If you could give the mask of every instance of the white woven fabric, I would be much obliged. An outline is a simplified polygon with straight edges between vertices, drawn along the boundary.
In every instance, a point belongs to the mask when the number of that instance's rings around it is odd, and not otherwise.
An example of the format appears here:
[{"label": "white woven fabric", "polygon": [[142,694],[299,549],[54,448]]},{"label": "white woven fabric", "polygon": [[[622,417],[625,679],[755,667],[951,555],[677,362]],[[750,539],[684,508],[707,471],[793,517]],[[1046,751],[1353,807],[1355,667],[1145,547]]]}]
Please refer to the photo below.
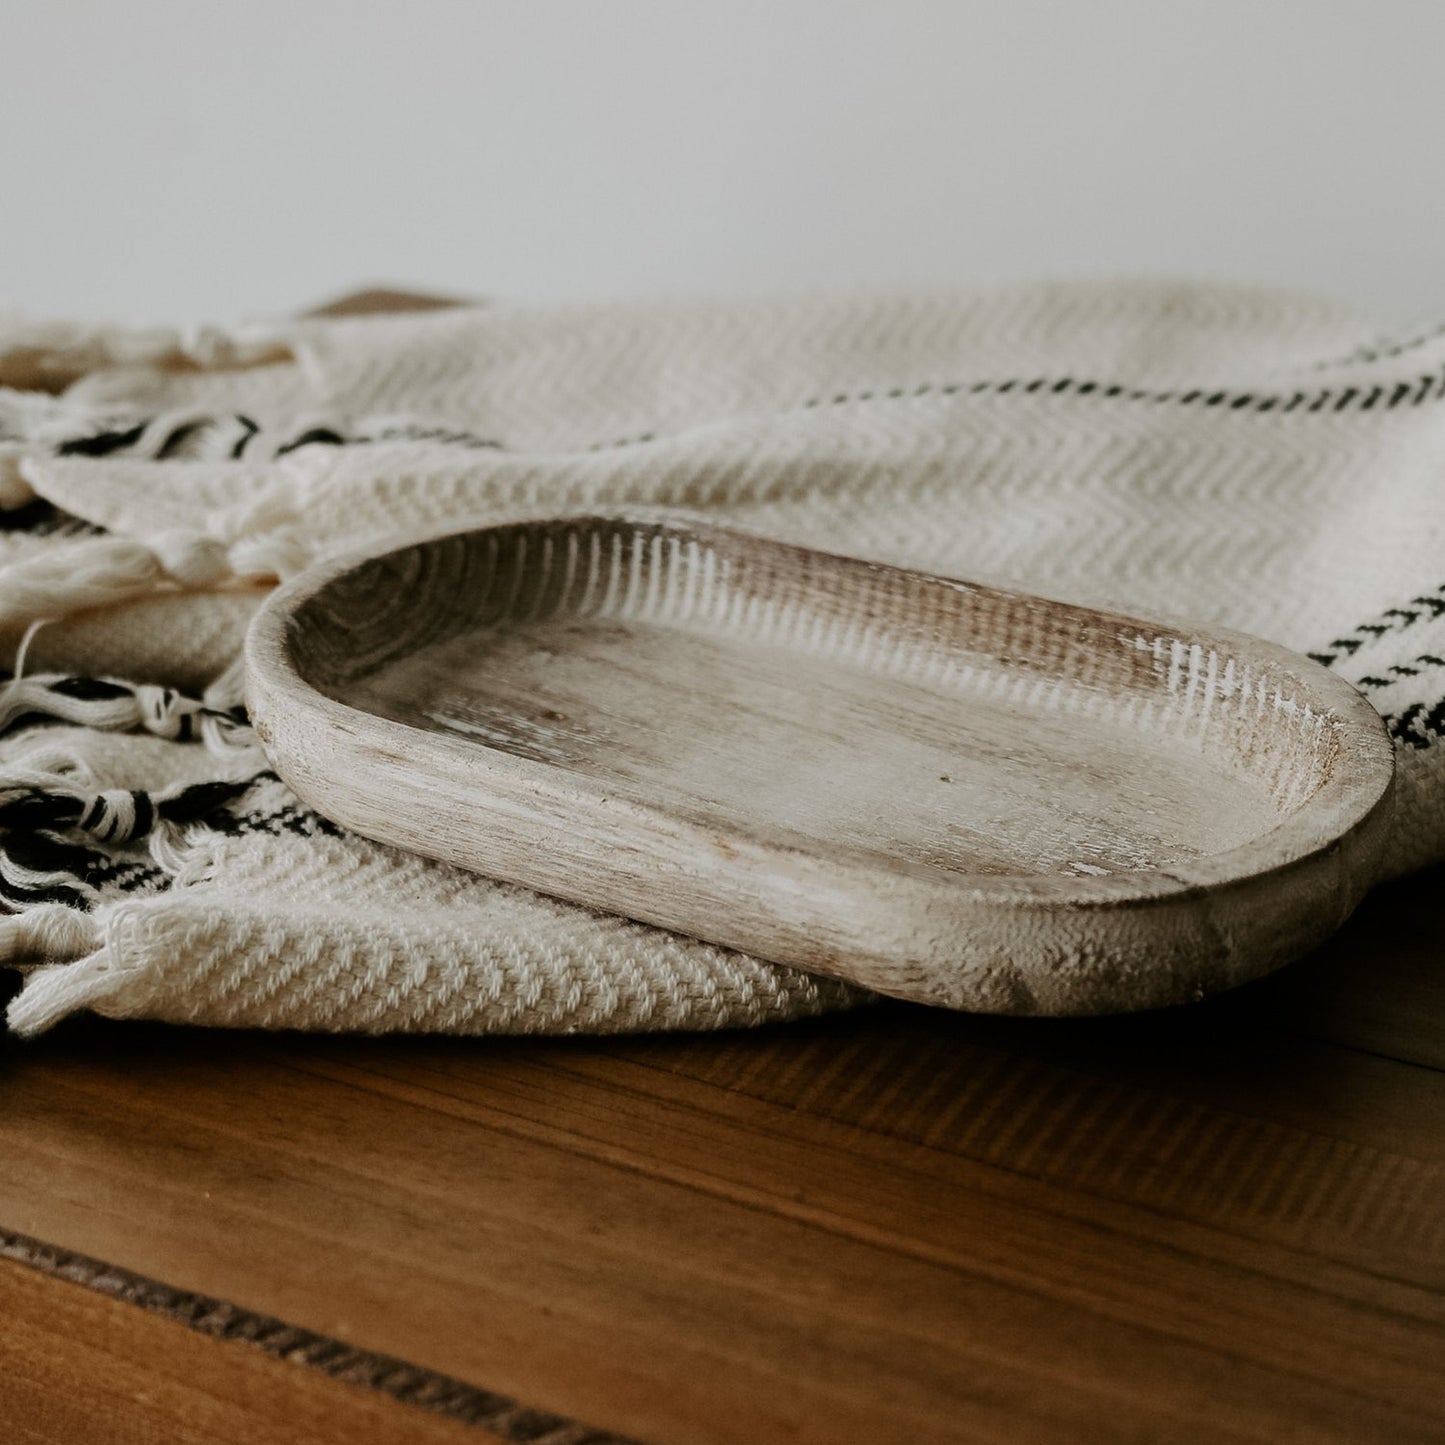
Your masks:
[{"label": "white woven fabric", "polygon": [[1317,655],[1367,692],[1397,738],[1401,798],[1390,871],[1399,874],[1445,854],[1445,331],[1382,339],[1360,319],[1314,300],[1238,288],[1138,284],[1040,286],[962,294],[541,308],[502,305],[383,317],[297,321],[195,338],[31,327],[0,335],[0,431],[0,621],[14,644],[34,621],[23,672],[0,703],[0,885],[15,916],[0,922],[0,958],[31,969],[9,1022],[34,1032],[74,1008],[204,1023],[328,1029],[592,1031],[752,1024],[842,1006],[858,997],[842,986],[556,902],[339,834],[265,777],[227,670],[262,590],[312,561],[421,528],[509,513],[639,502],[720,511],[750,529],[945,573],[1012,583],[1054,597],[1245,630]]}]

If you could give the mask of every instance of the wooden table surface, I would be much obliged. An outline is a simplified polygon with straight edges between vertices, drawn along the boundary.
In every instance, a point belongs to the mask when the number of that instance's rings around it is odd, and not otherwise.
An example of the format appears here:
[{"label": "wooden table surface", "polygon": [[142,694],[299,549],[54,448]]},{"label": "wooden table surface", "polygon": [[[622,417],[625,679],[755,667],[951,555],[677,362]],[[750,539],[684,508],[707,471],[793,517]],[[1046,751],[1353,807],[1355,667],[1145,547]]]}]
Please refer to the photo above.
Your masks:
[{"label": "wooden table surface", "polygon": [[0,1054],[0,1436],[9,1441],[344,1441],[745,1442],[1130,1441],[1401,1442],[1445,1439],[1445,993],[1440,872],[1380,891],[1326,951],[1266,982],[1170,1015],[1070,1022],[993,1020],[895,1005],[757,1034],[565,1041],[358,1040],[214,1033],[86,1020]]}]

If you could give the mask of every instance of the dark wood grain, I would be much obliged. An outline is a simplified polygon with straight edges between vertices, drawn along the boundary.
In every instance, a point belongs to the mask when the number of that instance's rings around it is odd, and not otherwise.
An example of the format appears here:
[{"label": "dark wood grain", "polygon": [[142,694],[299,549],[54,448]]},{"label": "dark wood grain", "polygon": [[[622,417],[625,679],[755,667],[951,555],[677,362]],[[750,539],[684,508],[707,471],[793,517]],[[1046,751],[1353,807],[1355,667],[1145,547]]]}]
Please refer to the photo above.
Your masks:
[{"label": "dark wood grain", "polygon": [[[1197,1008],[1120,1020],[1028,1021],[948,1015],[901,1004],[761,1033],[599,1041],[353,1040],[209,1033],[82,1021],[5,1055],[0,1137],[0,1225],[625,1437],[658,1442],[1196,1440],[1439,1441],[1445,1395],[1445,1073],[1439,1071],[1441,984],[1429,965],[1440,929],[1439,873],[1379,892],[1331,948],[1269,980]],[[163,1420],[176,1401],[148,1383],[152,1320],[113,1301],[131,1380]],[[89,1370],[95,1330],[45,1336],[50,1385]],[[188,1335],[190,1386],[214,1391],[239,1347]],[[49,1299],[78,1286],[36,1277],[11,1317],[33,1334]],[[264,1360],[325,1392],[343,1388],[317,1371]]]},{"label": "dark wood grain", "polygon": [[221,1440],[265,1442],[269,1445],[349,1445],[360,1440],[408,1441],[418,1445],[458,1445],[490,1437],[465,1425],[417,1410],[382,1393],[302,1370],[244,1346],[227,1347],[123,1301],[5,1259],[0,1265],[0,1335],[4,1360],[0,1370],[0,1437],[9,1445],[52,1445],[94,1440],[101,1445],[208,1445]]},{"label": "dark wood grain", "polygon": [[[215,1438],[208,1416],[234,1429],[240,1415],[248,1416],[248,1435],[269,1440],[350,1441],[365,1429],[432,1443],[478,1438],[466,1425],[505,1445],[629,1445],[623,1438],[536,1410],[404,1361],[361,1349],[215,1298],[194,1294],[11,1231],[0,1230],[0,1311],[15,1328],[7,1334],[8,1356],[23,1366],[0,1377],[0,1419],[53,1434],[64,1419],[67,1439],[84,1432],[73,1427],[81,1408],[103,1416],[134,1395],[144,1405],[152,1399],[152,1359],[180,1360],[186,1371],[159,1371],[170,1395],[163,1412],[141,1409],[123,1423],[178,1439]],[[132,1308],[216,1342],[242,1347],[242,1358],[221,1357],[222,1369],[212,1370],[213,1354],[170,1331],[134,1321]],[[295,1371],[268,1372],[261,1357],[298,1366],[359,1389],[336,1392]],[[116,1339],[127,1343],[122,1364],[133,1372],[116,1380]],[[84,1406],[65,1385],[69,1379],[84,1386]],[[78,1288],[57,1290],[45,1287],[56,1280]],[[392,1409],[378,1395],[408,1409]],[[325,1429],[312,1418],[320,1409]]]}]

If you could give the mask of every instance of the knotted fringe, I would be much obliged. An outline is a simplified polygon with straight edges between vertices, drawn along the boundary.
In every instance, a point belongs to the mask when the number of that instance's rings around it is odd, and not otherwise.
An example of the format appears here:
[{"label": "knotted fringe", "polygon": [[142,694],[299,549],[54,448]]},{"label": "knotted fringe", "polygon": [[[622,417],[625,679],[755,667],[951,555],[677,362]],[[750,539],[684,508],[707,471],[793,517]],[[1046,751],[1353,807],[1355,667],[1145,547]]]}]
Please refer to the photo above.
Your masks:
[{"label": "knotted fringe", "polygon": [[[109,862],[105,854],[94,854],[39,830],[21,833],[7,832],[0,853],[0,890],[15,912],[0,921],[0,966],[18,967],[28,973],[23,991],[10,1003],[6,1018],[11,1031],[23,1037],[39,1033],[75,1010],[98,1005],[115,991],[119,955],[113,935],[131,908],[125,897],[107,897],[75,875],[76,857]],[[134,810],[133,836],[139,836],[142,815],[150,822],[150,854],[162,862],[173,887],[196,869],[196,861],[182,839],[187,826],[212,822],[226,826],[216,815],[258,783],[275,777],[271,772],[233,781],[210,781],[151,795],[140,792],[95,795],[111,806],[122,797]],[[68,800],[53,793],[47,796],[21,796],[0,804],[0,828],[11,828],[28,818],[27,808],[59,816]],[[48,873],[26,872],[13,863],[17,853],[33,863],[41,855],[61,862]],[[23,897],[9,885],[12,878],[29,880],[28,893]]]},{"label": "knotted fringe", "polygon": [[52,962],[63,962],[79,958],[98,946],[98,931],[95,919],[70,907],[59,904],[46,904],[0,921],[0,965],[9,966],[36,959]]},{"label": "knotted fringe", "polygon": [[108,861],[105,854],[48,833],[21,832],[5,835],[0,851],[0,902],[8,909],[20,911],[39,906],[63,905],[72,909],[87,910],[99,900],[99,890],[89,879],[98,876]]},{"label": "knotted fringe", "polygon": [[139,790],[107,790],[90,794],[61,787],[11,786],[0,792],[0,903],[17,912],[56,904],[87,911],[101,900],[103,891],[96,879],[112,880],[123,867],[138,868],[85,841],[117,850],[144,841],[151,859],[163,873],[175,875],[182,865],[184,834],[189,827],[213,818],[258,783],[275,776],[267,770],[240,779],[204,781],[151,793]]},{"label": "knotted fringe", "polygon": [[201,820],[246,791],[258,778],[243,779],[206,781],[153,793],[137,790],[107,790],[92,794],[53,787],[45,788],[16,782],[13,778],[0,785],[0,830],[26,830],[42,834],[70,830],[83,832],[103,843],[123,845],[148,836],[160,822],[181,826]]},{"label": "knotted fringe", "polygon": [[73,542],[50,553],[11,564],[0,575],[0,623],[28,622],[38,618],[54,618],[79,610],[121,602],[152,589],[165,577],[158,555],[146,546],[123,538],[105,536]]},{"label": "knotted fringe", "polygon": [[17,657],[17,675],[0,692],[0,733],[35,722],[56,721],[107,731],[144,731],[174,742],[198,741],[227,764],[224,777],[156,791],[89,788],[90,775],[81,757],[60,745],[42,751],[44,766],[29,765],[0,778],[0,903],[16,911],[62,906],[74,910],[91,910],[103,895],[98,878],[114,883],[122,866],[134,877],[137,866],[132,857],[121,862],[98,846],[118,850],[144,840],[157,867],[173,875],[181,865],[183,830],[216,814],[264,776],[271,776],[241,704],[242,675],[239,660],[197,700],[165,687],[131,684],[117,679],[46,675],[23,676],[24,655],[39,624],[28,630]]},{"label": "knotted fringe", "polygon": [[[62,617],[83,609],[110,607],[165,588],[209,589],[237,582],[272,582],[290,577],[312,560],[289,485],[283,483],[240,508],[209,515],[204,528],[161,528],[143,538],[105,533],[67,539],[67,544],[10,564],[0,572],[0,626]],[[0,392],[0,510],[19,514],[45,493],[46,458],[108,458],[122,454],[149,459],[237,459],[262,428],[245,415],[217,416],[189,410],[118,420],[57,399]],[[341,442],[341,433],[318,425],[284,445],[267,438],[272,458],[314,441]]]},{"label": "knotted fringe", "polygon": [[[115,679],[44,674],[13,679],[0,694],[0,735],[28,719],[47,719],[108,731],[143,731],[175,741],[203,740],[215,751],[225,751],[224,735],[248,726],[244,711],[238,704],[224,707],[185,696],[172,688],[143,684],[131,684]],[[6,785],[0,780],[0,795]]]},{"label": "knotted fringe", "polygon": [[[0,570],[0,625],[29,623],[12,678],[0,691],[0,734],[37,722],[53,721],[96,730],[144,732],[179,743],[197,742],[226,763],[216,781],[164,789],[94,788],[80,753],[50,748],[46,766],[0,775],[0,905],[23,914],[58,907],[80,916],[122,891],[151,888],[183,866],[185,832],[243,794],[268,767],[244,714],[239,660],[197,700],[165,687],[135,684],[117,678],[24,674],[24,656],[37,628],[82,609],[110,607],[166,589],[210,589],[236,582],[274,581],[292,574],[311,560],[289,493],[280,487],[245,507],[207,519],[214,532],[170,528],[140,539],[106,534],[74,537]],[[225,445],[237,452],[259,429],[245,417],[236,418],[231,442],[217,419],[176,413],[121,425],[97,421],[77,431],[74,414],[49,397],[0,414],[0,437],[24,481],[34,480],[25,453],[102,458],[130,448],[161,459]],[[13,938],[34,944],[45,939],[22,928]],[[59,407],[51,415],[38,401]]]},{"label": "knotted fringe", "polygon": [[108,989],[110,968],[103,945],[103,931],[95,917],[60,904],[48,904],[0,921],[0,965],[12,966],[42,961],[28,976],[25,989],[8,1007],[7,1021],[14,1032],[26,1037],[42,1031],[68,1013],[100,997]]},{"label": "knotted fringe", "polygon": [[230,544],[202,533],[177,529],[156,534],[148,543],[110,535],[75,540],[49,553],[11,564],[0,573],[0,625],[59,618],[84,609],[115,605],[149,594],[168,584],[190,589],[210,588],[229,582],[275,581],[292,575],[310,559],[307,549],[295,536],[284,531],[255,538],[243,538]]},{"label": "knotted fringe", "polygon": [[182,328],[167,326],[135,327],[30,317],[7,310],[0,314],[0,386],[57,393],[86,374],[105,368],[147,366],[170,370],[250,367],[292,357],[292,326],[282,322],[252,322],[230,327],[205,325]]},{"label": "knotted fringe", "polygon": [[[101,948],[73,962],[58,963],[36,969],[27,979],[24,989],[9,1005],[5,1018],[11,1031],[20,1037],[30,1037],[44,1031],[71,1013],[97,1003],[112,991],[111,964],[107,950]],[[88,922],[86,915],[73,915]],[[0,932],[8,926],[0,922]]]}]

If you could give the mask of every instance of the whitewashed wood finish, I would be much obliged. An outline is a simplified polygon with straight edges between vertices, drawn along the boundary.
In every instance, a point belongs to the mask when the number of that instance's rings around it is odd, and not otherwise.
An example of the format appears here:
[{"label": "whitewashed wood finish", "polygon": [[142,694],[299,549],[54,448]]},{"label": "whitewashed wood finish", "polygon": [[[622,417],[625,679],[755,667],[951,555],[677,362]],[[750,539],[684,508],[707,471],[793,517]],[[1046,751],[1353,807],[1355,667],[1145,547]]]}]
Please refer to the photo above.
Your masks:
[{"label": "whitewashed wood finish", "polygon": [[384,556],[331,564],[278,591],[257,618],[248,643],[249,702],[257,728],[280,774],[321,813],[363,834],[551,894],[898,995],[960,1009],[1055,1014],[1147,1008],[1199,998],[1275,967],[1333,932],[1370,884],[1387,827],[1394,754],[1378,716],[1345,682],[1306,659],[1258,640],[1113,615],[758,539],[683,515],[641,514],[520,521],[406,544]]}]

